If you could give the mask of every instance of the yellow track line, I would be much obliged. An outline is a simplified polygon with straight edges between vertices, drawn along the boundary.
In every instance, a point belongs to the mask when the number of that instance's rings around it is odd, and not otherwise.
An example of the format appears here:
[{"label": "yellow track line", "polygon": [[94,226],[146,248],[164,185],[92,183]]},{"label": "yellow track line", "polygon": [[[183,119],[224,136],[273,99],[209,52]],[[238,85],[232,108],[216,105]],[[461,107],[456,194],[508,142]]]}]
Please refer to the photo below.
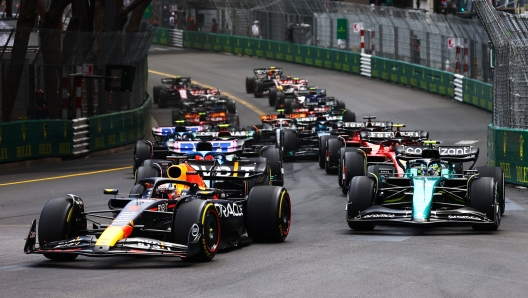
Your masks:
[{"label": "yellow track line", "polygon": [[0,184],[0,187],[5,186],[21,184],[51,180],[52,180],[75,177],[89,175],[102,173],[116,171],[128,169],[132,169],[132,166],[127,166],[125,167],[115,168],[90,172],[86,172],[82,173],[59,176],[29,180],[14,182]]},{"label": "yellow track line", "polygon": [[[241,103],[258,114],[260,115],[264,115],[267,114],[254,105],[244,100],[229,93],[222,91],[221,92],[222,94],[230,97]],[[148,69],[148,72],[154,74],[167,77],[172,77],[174,78],[176,76],[166,73],[160,72],[153,70]],[[215,89],[219,87],[214,87],[209,85],[198,82],[193,79],[192,81],[203,86],[207,88],[213,88]]]}]

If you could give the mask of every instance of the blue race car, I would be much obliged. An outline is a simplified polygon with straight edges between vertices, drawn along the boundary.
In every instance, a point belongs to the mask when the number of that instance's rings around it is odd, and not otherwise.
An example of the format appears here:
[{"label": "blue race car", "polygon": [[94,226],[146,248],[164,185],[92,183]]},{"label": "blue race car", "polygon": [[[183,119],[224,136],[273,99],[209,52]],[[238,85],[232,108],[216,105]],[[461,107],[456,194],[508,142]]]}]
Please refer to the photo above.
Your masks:
[{"label": "blue race car", "polygon": [[[374,165],[367,168],[367,176],[355,176],[349,184],[348,201],[346,208],[346,219],[350,228],[356,230],[373,230],[376,224],[401,224],[425,226],[458,225],[470,225],[476,230],[496,230],[500,227],[501,216],[504,211],[505,202],[504,191],[504,173],[500,167],[481,167],[473,169],[479,150],[471,146],[434,146],[437,141],[424,141],[425,146],[398,146],[395,150],[397,154],[396,158],[400,166],[404,171],[404,175],[398,175],[394,166],[388,165]],[[467,162],[474,162],[467,170],[458,171],[456,164]]]}]

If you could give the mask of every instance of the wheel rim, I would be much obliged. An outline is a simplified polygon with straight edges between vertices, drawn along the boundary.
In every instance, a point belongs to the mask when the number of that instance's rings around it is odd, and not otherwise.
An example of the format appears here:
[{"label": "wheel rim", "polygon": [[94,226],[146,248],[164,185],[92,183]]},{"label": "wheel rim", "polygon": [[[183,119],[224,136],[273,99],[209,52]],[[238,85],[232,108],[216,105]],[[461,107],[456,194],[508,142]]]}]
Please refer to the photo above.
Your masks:
[{"label": "wheel rim", "polygon": [[279,225],[283,235],[288,235],[291,222],[291,204],[288,193],[286,194],[282,197],[281,201],[279,213],[280,223]]},{"label": "wheel rim", "polygon": [[220,238],[219,231],[219,220],[218,216],[214,210],[208,210],[204,223],[204,234],[203,239],[205,240],[205,244],[209,252],[215,252],[218,248]]}]

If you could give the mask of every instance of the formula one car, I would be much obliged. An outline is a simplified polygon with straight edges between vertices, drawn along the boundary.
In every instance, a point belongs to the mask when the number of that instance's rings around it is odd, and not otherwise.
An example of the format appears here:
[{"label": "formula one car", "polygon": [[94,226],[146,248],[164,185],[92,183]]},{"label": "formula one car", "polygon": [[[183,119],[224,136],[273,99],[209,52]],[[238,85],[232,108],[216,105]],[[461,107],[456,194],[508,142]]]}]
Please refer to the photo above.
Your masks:
[{"label": "formula one car", "polygon": [[275,68],[273,65],[269,68],[260,68],[254,69],[254,77],[246,77],[245,85],[247,93],[253,93],[255,97],[261,97],[268,94],[271,88],[278,88],[279,84],[278,82],[281,78],[283,72],[282,68]]},{"label": "formula one car", "polygon": [[179,140],[194,140],[196,132],[206,129],[206,127],[199,125],[193,126],[189,125],[187,126],[163,127],[153,127],[151,132],[154,139],[154,141],[142,140],[137,141],[134,148],[133,173],[136,173],[137,168],[142,165],[145,160],[155,158],[163,158],[167,156],[168,148],[168,143],[176,139]]},{"label": "formula one car", "polygon": [[[399,128],[405,125],[394,124],[393,127],[398,127],[397,131],[371,132],[362,133],[360,147],[350,147],[358,144],[350,141],[343,143],[343,138],[328,140],[329,161],[337,156],[338,160],[338,179],[339,185],[342,189],[343,194],[347,194],[350,180],[355,176],[362,176],[366,175],[366,167],[370,165],[380,165],[387,164],[395,167],[397,174],[403,175],[403,168],[399,166],[396,157],[395,147],[402,145],[409,146],[415,146],[422,145],[422,142],[428,138],[429,134],[424,131],[400,131]],[[338,145],[345,146],[340,148],[336,151]]]},{"label": "formula one car", "polygon": [[178,76],[174,78],[162,78],[161,80],[162,86],[153,86],[153,99],[154,103],[157,103],[160,108],[165,108],[170,105],[180,105],[180,100],[188,98],[188,90],[191,84],[191,78]]},{"label": "formula one car", "polygon": [[476,230],[497,230],[500,225],[504,202],[504,175],[500,167],[487,167],[465,170],[460,174],[455,171],[453,163],[466,162],[476,162],[479,150],[470,146],[449,146],[434,147],[435,141],[425,141],[426,146],[398,146],[396,158],[405,171],[403,176],[396,175],[396,167],[387,165],[375,165],[367,167],[368,176],[356,176],[351,180],[346,209],[346,219],[350,228],[356,230],[373,230],[376,224],[401,224],[426,226],[449,225],[470,225]]},{"label": "formula one car", "polygon": [[351,122],[355,122],[355,114],[344,115],[345,107],[344,102],[338,100],[334,97],[327,96],[325,89],[321,89],[315,86],[311,86],[304,91],[300,90],[296,92],[296,97],[285,99],[285,109],[286,113],[290,113],[299,108],[306,108],[327,107],[332,110],[336,110],[343,111],[344,121]]},{"label": "formula one car", "polygon": [[[196,172],[189,171],[185,166],[181,166],[179,179],[161,178],[152,178],[144,179],[134,186],[127,197],[110,199],[108,203],[109,210],[84,211],[84,202],[80,197],[73,195],[48,201],[41,212],[38,229],[38,248],[36,244],[37,235],[36,220],[33,220],[24,248],[26,254],[42,254],[49,259],[67,261],[73,260],[79,255],[98,257],[122,255],[173,256],[188,260],[208,261],[213,259],[219,249],[234,246],[249,239],[258,242],[283,242],[289,233],[291,216],[291,205],[289,195],[285,188],[274,186],[255,186],[246,197],[239,196],[235,193],[222,191],[216,188],[207,188]],[[222,176],[222,180],[243,180],[252,179],[251,175],[236,178],[237,170]],[[118,190],[105,190],[105,194],[118,195]],[[100,222],[101,218],[108,219],[108,223]],[[92,223],[88,228],[87,219]],[[100,215],[106,213],[110,216]]]},{"label": "formula one car", "polygon": [[275,106],[275,109],[285,109],[285,98],[296,98],[298,93],[307,90],[308,80],[297,78],[292,78],[291,76],[287,76],[279,80],[276,80],[277,86],[270,88],[268,95],[269,103],[270,106]]}]

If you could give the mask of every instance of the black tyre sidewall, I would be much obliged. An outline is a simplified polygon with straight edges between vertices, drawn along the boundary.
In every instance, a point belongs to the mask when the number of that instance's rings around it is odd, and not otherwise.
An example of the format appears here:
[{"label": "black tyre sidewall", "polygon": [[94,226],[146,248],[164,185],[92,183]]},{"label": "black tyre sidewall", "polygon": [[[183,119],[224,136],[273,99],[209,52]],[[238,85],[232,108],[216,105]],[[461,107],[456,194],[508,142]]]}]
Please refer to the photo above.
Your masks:
[{"label": "black tyre sidewall", "polygon": [[[285,188],[277,186],[256,186],[249,192],[245,213],[246,226],[249,237],[254,241],[259,242],[280,242],[284,241],[289,233],[291,221],[291,204],[289,196]],[[283,227],[283,218],[279,217],[281,206],[287,209],[289,214],[287,215],[288,221],[286,230]]]},{"label": "black tyre sidewall", "polygon": [[270,148],[268,147],[262,151],[262,157],[265,157],[268,161],[272,176],[275,175],[275,179],[272,180],[272,185],[283,186],[284,182],[283,169],[283,165],[281,155],[279,149],[274,147]]}]

